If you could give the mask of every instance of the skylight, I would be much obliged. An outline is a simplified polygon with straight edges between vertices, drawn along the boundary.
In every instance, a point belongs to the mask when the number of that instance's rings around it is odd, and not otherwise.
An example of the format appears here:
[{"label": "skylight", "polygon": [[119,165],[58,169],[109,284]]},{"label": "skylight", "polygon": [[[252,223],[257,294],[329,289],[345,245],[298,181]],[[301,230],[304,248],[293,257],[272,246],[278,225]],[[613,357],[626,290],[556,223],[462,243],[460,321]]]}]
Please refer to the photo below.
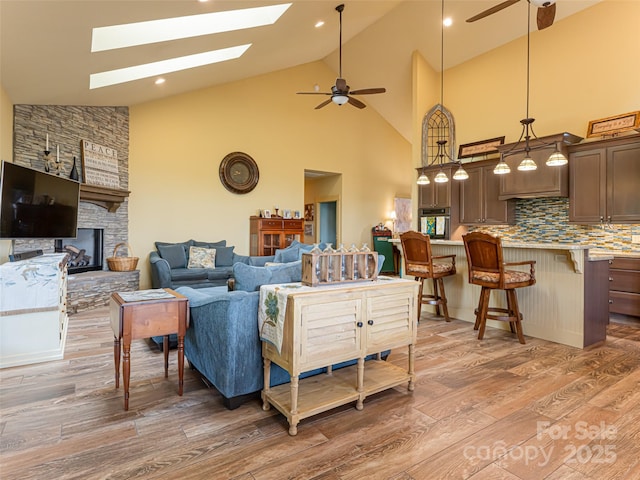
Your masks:
[{"label": "skylight", "polygon": [[181,57],[145,64],[92,74],[90,76],[90,89],[94,89],[149,77],[220,62],[240,57],[252,44],[247,44],[238,46]]},{"label": "skylight", "polygon": [[179,17],[126,24],[94,28],[92,34],[92,42],[91,51],[96,52],[141,45],[225,32],[273,24],[290,7],[291,3],[277,5]]}]

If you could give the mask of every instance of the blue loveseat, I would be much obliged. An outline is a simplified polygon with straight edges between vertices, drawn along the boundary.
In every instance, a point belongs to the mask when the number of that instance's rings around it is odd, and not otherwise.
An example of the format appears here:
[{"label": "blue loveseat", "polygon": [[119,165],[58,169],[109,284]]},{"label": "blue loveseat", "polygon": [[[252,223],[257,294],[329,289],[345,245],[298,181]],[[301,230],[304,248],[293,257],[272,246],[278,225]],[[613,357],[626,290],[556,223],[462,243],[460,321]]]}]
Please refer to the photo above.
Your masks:
[{"label": "blue loveseat", "polygon": [[[263,267],[259,267],[238,263],[233,266],[235,291],[223,291],[219,288],[196,289],[189,287],[179,287],[177,291],[189,298],[190,314],[190,325],[185,338],[185,354],[191,367],[198,371],[210,385],[216,388],[223,397],[223,404],[230,409],[236,408],[250,398],[257,397],[263,386],[263,370],[262,353],[257,324],[260,285],[267,284],[296,282],[301,280],[301,261]],[[271,386],[290,382],[289,373],[272,363],[271,374]],[[300,378],[324,372],[325,368],[303,373]],[[354,361],[332,366],[336,369],[356,362]]]},{"label": "blue loveseat", "polygon": [[[232,277],[233,265],[239,263],[255,266],[263,266],[268,262],[286,263],[300,260],[302,251],[310,251],[312,246],[295,241],[287,248],[277,250],[273,256],[246,256],[235,253],[233,246],[227,246],[226,240],[215,242],[204,242],[191,239],[187,241],[175,243],[161,242],[155,242],[156,250],[151,252],[149,256],[152,284],[152,288],[168,288],[175,289],[182,286],[194,288],[206,288],[227,285],[228,281]],[[209,250],[215,250],[215,265],[205,268],[198,265],[194,266],[191,257],[192,247]]]}]

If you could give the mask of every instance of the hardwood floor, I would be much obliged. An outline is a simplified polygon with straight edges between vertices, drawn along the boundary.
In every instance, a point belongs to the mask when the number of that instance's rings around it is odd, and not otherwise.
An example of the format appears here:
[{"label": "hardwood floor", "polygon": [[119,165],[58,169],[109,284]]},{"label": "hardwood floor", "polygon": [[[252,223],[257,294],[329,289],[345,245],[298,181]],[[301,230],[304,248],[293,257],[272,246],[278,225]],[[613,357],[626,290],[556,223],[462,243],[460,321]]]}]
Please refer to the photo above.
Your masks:
[{"label": "hardwood floor", "polygon": [[[362,411],[348,405],[300,422],[296,437],[290,437],[285,419],[273,409],[265,413],[256,399],[233,411],[226,410],[217,391],[207,388],[192,370],[185,370],[185,395],[177,396],[176,352],[171,353],[169,379],[164,379],[162,354],[140,339],[132,347],[130,411],[123,411],[122,388],[114,390],[113,342],[106,308],[71,316],[65,360],[0,370],[0,478],[5,479],[215,479],[262,480],[291,478],[324,480],[369,479],[442,479],[565,480],[640,479],[640,322],[611,323],[606,344],[586,351],[527,337],[527,345],[520,345],[515,335],[488,327],[484,341],[477,340],[471,324],[456,320],[449,323],[423,312],[416,351],[417,383],[414,393],[402,386],[368,398]],[[405,365],[406,352],[394,351],[389,360]]]}]

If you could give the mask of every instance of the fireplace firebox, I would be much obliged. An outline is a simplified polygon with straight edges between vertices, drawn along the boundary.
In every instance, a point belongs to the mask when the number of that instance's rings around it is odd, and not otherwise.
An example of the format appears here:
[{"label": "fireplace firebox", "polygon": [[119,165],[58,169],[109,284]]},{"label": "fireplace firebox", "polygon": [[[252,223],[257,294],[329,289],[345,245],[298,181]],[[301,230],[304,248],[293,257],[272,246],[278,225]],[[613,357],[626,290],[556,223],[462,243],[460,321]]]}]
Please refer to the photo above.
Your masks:
[{"label": "fireplace firebox", "polygon": [[69,254],[68,269],[69,274],[103,270],[103,240],[104,230],[91,228],[78,228],[77,237],[73,239],[56,239],[54,247],[56,252],[65,253]]}]

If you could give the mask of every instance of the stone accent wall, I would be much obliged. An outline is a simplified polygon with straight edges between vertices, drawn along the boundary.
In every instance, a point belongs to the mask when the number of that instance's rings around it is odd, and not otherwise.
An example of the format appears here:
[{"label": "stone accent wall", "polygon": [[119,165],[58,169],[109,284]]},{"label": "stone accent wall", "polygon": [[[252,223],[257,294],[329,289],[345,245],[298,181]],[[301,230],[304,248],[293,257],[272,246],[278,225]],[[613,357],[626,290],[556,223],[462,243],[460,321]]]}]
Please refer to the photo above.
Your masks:
[{"label": "stone accent wall", "polygon": [[[129,140],[129,112],[127,107],[60,106],[50,105],[14,105],[14,163],[45,172],[44,152],[47,133],[49,137],[49,148],[55,158],[57,145],[60,149],[60,159],[63,166],[63,175],[68,177],[73,164],[73,156],[77,159],[76,165],[82,180],[83,176],[81,161],[81,141],[85,140],[115,149],[118,155],[120,189],[128,190]],[[68,284],[69,310],[74,312],[101,305],[107,305],[110,292],[138,289],[138,273],[116,272],[102,278],[89,273],[73,274]],[[103,207],[80,201],[78,228],[104,228],[103,258],[112,257],[116,244],[128,241],[128,200],[124,201],[116,212],[110,213]],[[41,248],[46,254],[54,251],[54,239],[32,240],[15,240],[15,252]],[[109,270],[105,259],[103,270]],[[85,275],[87,279],[77,280]]]},{"label": "stone accent wall", "polygon": [[139,271],[135,270],[130,272],[120,272],[102,271],[81,273],[68,276],[67,290],[67,305],[68,313],[71,314],[101,306],[105,306],[109,304],[109,300],[112,292],[119,292],[134,291],[138,289],[139,281]]}]

